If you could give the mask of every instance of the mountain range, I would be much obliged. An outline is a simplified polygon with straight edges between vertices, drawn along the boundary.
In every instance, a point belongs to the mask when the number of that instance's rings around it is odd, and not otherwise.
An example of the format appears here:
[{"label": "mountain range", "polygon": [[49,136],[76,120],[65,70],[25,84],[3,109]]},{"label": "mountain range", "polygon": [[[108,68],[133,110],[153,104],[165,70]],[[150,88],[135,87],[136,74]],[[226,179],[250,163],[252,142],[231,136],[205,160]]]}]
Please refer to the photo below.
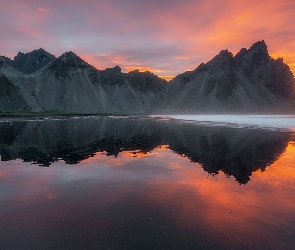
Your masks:
[{"label": "mountain range", "polygon": [[19,52],[14,60],[0,55],[0,82],[1,86],[0,97],[0,112],[72,113],[97,114],[135,114],[158,113],[232,113],[236,112],[259,113],[292,113],[295,106],[295,82],[293,74],[288,65],[284,63],[282,58],[274,59],[270,57],[265,41],[258,41],[248,49],[243,48],[235,56],[227,50],[223,50],[209,62],[200,64],[195,70],[183,73],[168,82],[149,72],[132,71],[124,74],[119,66],[103,70],[99,70],[89,64],[72,52],[66,52],[57,58],[43,49],[34,50],[28,53]]}]

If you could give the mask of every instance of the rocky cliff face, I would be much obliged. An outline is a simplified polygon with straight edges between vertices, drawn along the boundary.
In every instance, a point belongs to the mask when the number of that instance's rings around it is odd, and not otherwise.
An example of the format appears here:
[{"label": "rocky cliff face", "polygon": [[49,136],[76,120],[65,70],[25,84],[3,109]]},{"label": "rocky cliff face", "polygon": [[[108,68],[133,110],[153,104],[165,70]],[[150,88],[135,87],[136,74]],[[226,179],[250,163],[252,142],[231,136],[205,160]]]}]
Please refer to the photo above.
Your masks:
[{"label": "rocky cliff face", "polygon": [[242,111],[249,112],[266,112],[285,110],[291,106],[290,99],[294,99],[294,89],[295,83],[293,75],[288,66],[280,59],[274,60],[269,56],[265,42],[261,41],[252,45],[250,49],[243,49],[234,56],[226,50],[221,52],[206,64],[202,64],[193,71],[184,73],[179,75],[170,82],[171,87],[166,99],[159,109],[159,112],[184,112],[188,113],[203,112],[238,112]]},{"label": "rocky cliff face", "polygon": [[261,84],[267,88],[271,92],[282,97],[293,98],[295,94],[294,89],[294,76],[290,70],[289,66],[284,63],[282,58],[274,59],[269,56],[268,53],[267,47],[264,41],[253,44],[249,50],[243,48],[234,58],[237,69],[238,68],[248,77],[253,84],[257,85]]},{"label": "rocky cliff face", "polygon": [[[164,80],[149,72],[141,72],[137,70],[127,73],[122,73],[119,66],[102,70],[97,70],[72,52],[66,52],[57,58],[42,49],[36,50],[26,54],[20,53],[13,60],[0,56],[0,74],[6,77],[5,83],[9,82],[10,86],[14,86],[16,95],[21,96],[24,101],[20,101],[15,110],[29,110],[39,112],[99,114],[103,113],[126,114],[158,112],[163,113],[197,113],[260,112],[294,112],[294,102],[295,98],[294,89],[295,83],[293,74],[281,58],[275,60],[270,57],[265,42],[261,41],[254,44],[248,49],[244,48],[234,56],[228,50],[223,50],[209,62],[200,64],[196,69],[179,75],[168,83]],[[6,99],[16,100],[13,95],[8,95]],[[7,84],[2,84],[3,88],[8,88]]]},{"label": "rocky cliff face", "polygon": [[30,74],[35,72],[46,66],[48,63],[56,59],[56,57],[43,49],[39,48],[41,49],[35,50],[34,50],[28,53],[24,53],[20,52],[15,56],[13,60],[10,59],[6,57],[2,57],[6,62],[17,70],[21,72],[26,74]]},{"label": "rocky cliff face", "polygon": [[48,63],[40,69],[30,74],[22,73],[12,66],[14,64],[3,58],[1,59],[0,72],[6,75],[15,86],[20,89],[21,94],[32,111],[39,112],[51,112],[96,114],[107,113],[148,113],[155,109],[157,104],[162,102],[167,90],[166,81],[148,72],[143,73],[136,71],[124,74],[118,66],[104,70],[98,70],[84,61],[73,52],[66,52],[56,59]]},{"label": "rocky cliff face", "polygon": [[29,107],[24,99],[21,94],[19,89],[4,75],[0,73],[0,87],[1,85],[0,92],[0,109],[2,112],[21,111],[29,109]]}]

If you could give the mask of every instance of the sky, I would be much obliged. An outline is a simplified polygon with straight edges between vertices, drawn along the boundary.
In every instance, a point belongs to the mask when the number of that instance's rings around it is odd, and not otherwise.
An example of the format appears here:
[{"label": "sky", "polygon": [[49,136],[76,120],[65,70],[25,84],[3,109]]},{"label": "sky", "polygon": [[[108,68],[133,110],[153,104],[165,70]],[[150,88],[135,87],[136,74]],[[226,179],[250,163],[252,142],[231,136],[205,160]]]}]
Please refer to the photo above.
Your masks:
[{"label": "sky", "polygon": [[260,40],[264,40],[268,46],[269,53],[274,58],[282,57],[294,73],[295,69],[295,0],[289,0],[187,0],[183,1],[175,0],[53,0],[16,0],[12,1],[0,0],[0,55],[12,58],[19,52],[27,53],[35,49],[42,48],[57,56],[67,51],[72,51],[89,63],[99,69],[103,69],[117,65],[121,66],[123,73],[136,69],[143,71],[148,70],[161,77],[169,79],[185,71],[195,69],[200,63],[209,61],[223,49],[227,49],[235,54],[243,47],[248,48],[254,43]]}]

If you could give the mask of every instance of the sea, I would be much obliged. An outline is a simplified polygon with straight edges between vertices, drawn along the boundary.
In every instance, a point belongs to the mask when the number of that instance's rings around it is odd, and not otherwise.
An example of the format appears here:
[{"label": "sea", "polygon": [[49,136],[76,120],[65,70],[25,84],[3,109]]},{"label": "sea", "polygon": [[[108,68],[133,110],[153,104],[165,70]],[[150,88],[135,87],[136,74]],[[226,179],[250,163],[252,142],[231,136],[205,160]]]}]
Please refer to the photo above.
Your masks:
[{"label": "sea", "polygon": [[1,117],[0,125],[0,249],[39,249],[186,249],[295,249],[295,116],[289,115],[164,115],[142,116],[79,116]]}]

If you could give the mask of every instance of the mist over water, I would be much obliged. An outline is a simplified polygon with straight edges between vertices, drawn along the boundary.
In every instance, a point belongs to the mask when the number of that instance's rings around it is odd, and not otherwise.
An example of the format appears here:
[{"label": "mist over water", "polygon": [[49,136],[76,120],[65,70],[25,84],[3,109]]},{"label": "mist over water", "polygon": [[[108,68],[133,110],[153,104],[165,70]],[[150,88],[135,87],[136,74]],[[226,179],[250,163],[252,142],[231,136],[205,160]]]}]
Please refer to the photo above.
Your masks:
[{"label": "mist over water", "polygon": [[0,123],[0,186],[0,245],[5,249],[185,249],[292,249],[295,243],[295,195],[295,172],[294,165],[295,153],[293,116],[176,116],[130,117],[94,117],[85,117],[32,120],[9,119]]},{"label": "mist over water", "polygon": [[295,115],[215,115],[210,115],[154,115],[150,117],[157,117],[175,119],[185,121],[204,122],[208,122],[217,123],[216,125],[226,124],[228,126],[232,125],[233,126],[245,127],[252,126],[259,128],[272,128],[290,130],[295,130]]}]

